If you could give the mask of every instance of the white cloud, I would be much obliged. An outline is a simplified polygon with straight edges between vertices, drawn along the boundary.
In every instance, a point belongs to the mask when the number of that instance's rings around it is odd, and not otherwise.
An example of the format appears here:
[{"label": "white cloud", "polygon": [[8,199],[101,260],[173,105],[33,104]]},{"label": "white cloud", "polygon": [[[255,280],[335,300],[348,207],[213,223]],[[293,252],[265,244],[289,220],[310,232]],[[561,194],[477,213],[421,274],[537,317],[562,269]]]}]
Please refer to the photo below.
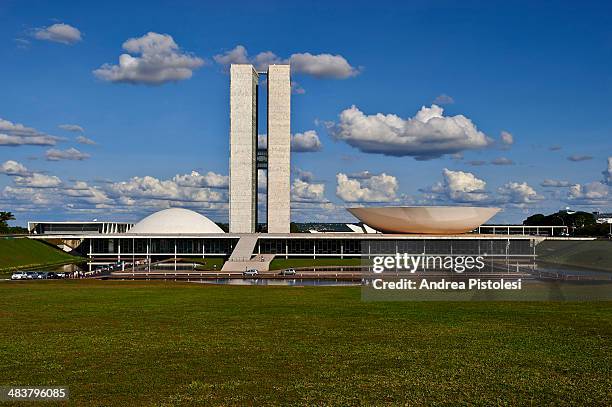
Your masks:
[{"label": "white cloud", "polygon": [[595,181],[587,184],[575,184],[570,187],[568,193],[568,200],[579,204],[588,205],[606,205],[609,201],[610,192],[608,186],[600,182]]},{"label": "white cloud", "polygon": [[571,184],[567,181],[556,180],[550,179],[545,179],[539,184],[543,187],[556,187],[554,188],[569,187],[570,185]]},{"label": "white cloud", "polygon": [[[243,45],[238,45],[233,49],[221,54],[215,55],[213,58],[217,63],[227,68],[231,64],[243,64],[250,63],[254,65],[257,70],[264,71],[271,64],[290,64],[292,73],[309,75],[316,78],[344,79],[358,75],[360,71],[356,68],[352,67],[344,57],[340,55],[325,54],[297,53],[293,54],[288,58],[283,59],[270,51],[261,52],[254,57],[249,57],[246,49]],[[300,91],[296,93],[304,93]]]},{"label": "white cloud", "polygon": [[452,171],[445,168],[443,171],[444,181],[443,185],[438,184],[434,189],[435,192],[444,192],[449,199],[458,202],[478,202],[485,201],[489,198],[485,191],[486,186],[486,182],[478,178],[472,173],[460,171]]},{"label": "white cloud", "polygon": [[514,161],[505,157],[500,157],[491,161],[491,164],[496,165],[513,165],[515,164]]},{"label": "white cloud", "polygon": [[237,45],[235,48],[228,51],[222,54],[218,54],[213,57],[214,61],[223,66],[228,67],[232,64],[247,64],[251,63],[248,56],[248,53],[245,47],[241,45]]},{"label": "white cloud", "polygon": [[350,177],[343,173],[337,173],[337,186],[336,193],[339,198],[347,202],[388,202],[396,200],[396,196],[398,188],[398,183],[396,177],[383,173],[379,175],[373,175],[368,178],[359,179]]},{"label": "white cloud", "polygon": [[300,179],[295,179],[291,187],[291,197],[292,201],[301,202],[319,202],[326,201],[324,194],[325,192],[325,185],[322,183],[311,183],[304,181]]},{"label": "white cloud", "polygon": [[82,152],[74,148],[70,148],[65,150],[54,149],[50,149],[46,151],[45,155],[46,159],[50,161],[69,160],[84,160],[90,158],[90,155]]},{"label": "white cloud", "polygon": [[314,152],[322,150],[322,145],[316,131],[310,130],[302,133],[297,133],[291,136],[291,150],[294,152]]},{"label": "white cloud", "polygon": [[292,71],[297,74],[304,74],[312,76],[316,78],[324,78],[343,79],[355,76],[359,74],[359,70],[351,66],[345,58],[341,55],[323,54],[314,55],[309,53],[299,53],[291,55],[287,62],[291,65]]},{"label": "white cloud", "polygon": [[15,184],[22,187],[39,188],[52,188],[61,185],[61,181],[58,177],[39,173],[33,173],[25,176],[16,176],[14,179]]},{"label": "white cloud", "polygon": [[81,135],[80,135],[76,137],[76,142],[80,144],[89,145],[96,145],[97,143],[93,140]]},{"label": "white cloud", "polygon": [[177,81],[191,78],[194,70],[200,68],[204,63],[203,59],[183,52],[170,35],[150,32],[139,38],[132,38],[123,43],[123,49],[132,54],[141,56],[133,56],[127,53],[119,55],[119,65],[104,64],[93,72],[96,77],[109,82],[139,84],[157,85],[172,81]]},{"label": "white cloud", "polygon": [[575,162],[591,160],[594,157],[587,155],[583,155],[575,154],[568,157],[566,158],[569,160]]},{"label": "white cloud", "polygon": [[68,45],[81,41],[81,32],[76,28],[64,23],[59,23],[46,27],[35,29],[33,35],[35,39],[56,42]]},{"label": "white cloud", "polygon": [[84,128],[78,125],[74,124],[63,124],[58,126],[61,129],[72,132],[77,132],[82,133],[84,132]]},{"label": "white cloud", "polygon": [[499,201],[502,203],[516,204],[518,205],[531,204],[543,199],[535,190],[525,182],[520,183],[516,182],[509,182],[499,188],[498,187]]},{"label": "white cloud", "polygon": [[60,138],[58,137],[48,135],[33,128],[24,126],[23,124],[16,123],[0,118],[0,146],[40,145],[41,146],[55,145]]},{"label": "white cloud", "polygon": [[607,169],[602,172],[604,176],[604,182],[609,185],[612,186],[612,157],[608,157],[607,160]]},{"label": "white cloud", "polygon": [[510,146],[514,144],[514,138],[512,134],[506,131],[501,131],[500,138],[501,143],[506,146]]},{"label": "white cloud", "polygon": [[20,204],[30,208],[38,206],[45,206],[45,207],[54,203],[52,195],[48,194],[46,190],[37,188],[17,187],[8,186],[4,188],[0,197],[14,204]]},{"label": "white cloud", "polygon": [[108,197],[107,193],[100,188],[96,187],[89,186],[86,182],[82,181],[76,181],[72,186],[68,187],[64,190],[65,194],[71,197],[77,198],[81,201],[90,204],[95,205],[110,204],[114,201]]},{"label": "white cloud", "polygon": [[0,173],[8,175],[28,176],[29,172],[25,166],[18,162],[13,160],[8,160],[0,165]]},{"label": "white cloud", "polygon": [[205,174],[201,174],[197,171],[193,171],[189,174],[177,175],[172,180],[179,186],[199,188],[203,187],[222,188],[228,188],[229,184],[229,177],[224,175],[218,174],[210,171]]},{"label": "white cloud", "polygon": [[160,180],[154,177],[148,176],[142,177],[134,177],[127,181],[109,184],[106,188],[109,195],[116,198],[147,199],[194,202],[219,202],[226,201],[226,194],[220,191],[203,188],[182,187],[172,180]]},{"label": "white cloud", "polygon": [[436,105],[429,107],[422,107],[413,118],[404,119],[394,114],[384,114],[366,115],[354,106],[340,113],[338,123],[330,125],[331,134],[338,140],[342,140],[366,153],[375,153],[393,156],[412,156],[419,160],[426,160],[439,157],[445,154],[452,154],[465,150],[476,149],[489,146],[492,142],[485,134],[478,130],[471,120],[463,115],[449,116],[443,116],[444,109]]},{"label": "white cloud", "polygon": [[455,103],[454,99],[450,96],[446,94],[440,94],[434,99],[433,104],[442,105],[449,104],[453,104]]}]

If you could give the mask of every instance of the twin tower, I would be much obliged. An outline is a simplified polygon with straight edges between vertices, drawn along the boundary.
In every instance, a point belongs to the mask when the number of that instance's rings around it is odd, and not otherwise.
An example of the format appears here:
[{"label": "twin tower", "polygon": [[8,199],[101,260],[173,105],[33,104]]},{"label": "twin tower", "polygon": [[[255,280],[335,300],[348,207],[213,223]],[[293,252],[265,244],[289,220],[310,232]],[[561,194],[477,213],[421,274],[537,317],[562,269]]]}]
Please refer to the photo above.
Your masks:
[{"label": "twin tower", "polygon": [[[229,227],[230,233],[255,233],[257,225],[258,181],[258,169],[267,170],[267,223],[268,233],[290,233],[290,108],[291,90],[289,65],[269,65],[267,72],[257,72],[251,64],[231,64],[230,71],[230,202]],[[267,75],[267,146],[258,147],[258,91],[260,75]]]}]

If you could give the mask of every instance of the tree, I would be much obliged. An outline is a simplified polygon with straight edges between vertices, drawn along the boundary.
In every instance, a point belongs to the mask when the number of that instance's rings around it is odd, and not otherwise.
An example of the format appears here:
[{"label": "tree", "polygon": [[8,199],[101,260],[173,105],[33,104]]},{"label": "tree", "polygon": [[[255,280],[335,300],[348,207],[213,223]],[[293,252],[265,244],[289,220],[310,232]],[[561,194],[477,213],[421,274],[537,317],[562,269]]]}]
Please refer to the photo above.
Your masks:
[{"label": "tree", "polygon": [[0,211],[0,233],[7,233],[9,229],[8,222],[8,221],[12,220],[16,220],[15,219],[14,215],[10,212]]}]

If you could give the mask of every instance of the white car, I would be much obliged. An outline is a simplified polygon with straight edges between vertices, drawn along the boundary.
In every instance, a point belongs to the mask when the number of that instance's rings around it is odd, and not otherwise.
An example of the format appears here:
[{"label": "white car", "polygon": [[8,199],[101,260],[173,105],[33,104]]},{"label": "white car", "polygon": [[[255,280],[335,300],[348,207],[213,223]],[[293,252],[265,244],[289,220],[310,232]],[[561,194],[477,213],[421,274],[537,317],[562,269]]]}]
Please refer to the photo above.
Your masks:
[{"label": "white car", "polygon": [[259,273],[257,269],[250,269],[243,272],[243,276],[257,276]]},{"label": "white car", "polygon": [[11,280],[23,280],[27,279],[27,274],[24,272],[14,272],[11,276]]}]

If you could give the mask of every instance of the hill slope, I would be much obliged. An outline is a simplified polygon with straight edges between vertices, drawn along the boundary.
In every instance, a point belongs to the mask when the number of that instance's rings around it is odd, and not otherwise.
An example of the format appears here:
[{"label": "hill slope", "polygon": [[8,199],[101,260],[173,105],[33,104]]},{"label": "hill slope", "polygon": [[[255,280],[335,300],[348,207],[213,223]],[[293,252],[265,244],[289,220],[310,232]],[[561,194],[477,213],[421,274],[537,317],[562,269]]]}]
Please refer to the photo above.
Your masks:
[{"label": "hill slope", "polygon": [[42,242],[25,238],[0,238],[0,272],[6,272],[18,269],[29,268],[34,268],[43,266],[63,264],[81,261],[82,259],[71,255]]}]

